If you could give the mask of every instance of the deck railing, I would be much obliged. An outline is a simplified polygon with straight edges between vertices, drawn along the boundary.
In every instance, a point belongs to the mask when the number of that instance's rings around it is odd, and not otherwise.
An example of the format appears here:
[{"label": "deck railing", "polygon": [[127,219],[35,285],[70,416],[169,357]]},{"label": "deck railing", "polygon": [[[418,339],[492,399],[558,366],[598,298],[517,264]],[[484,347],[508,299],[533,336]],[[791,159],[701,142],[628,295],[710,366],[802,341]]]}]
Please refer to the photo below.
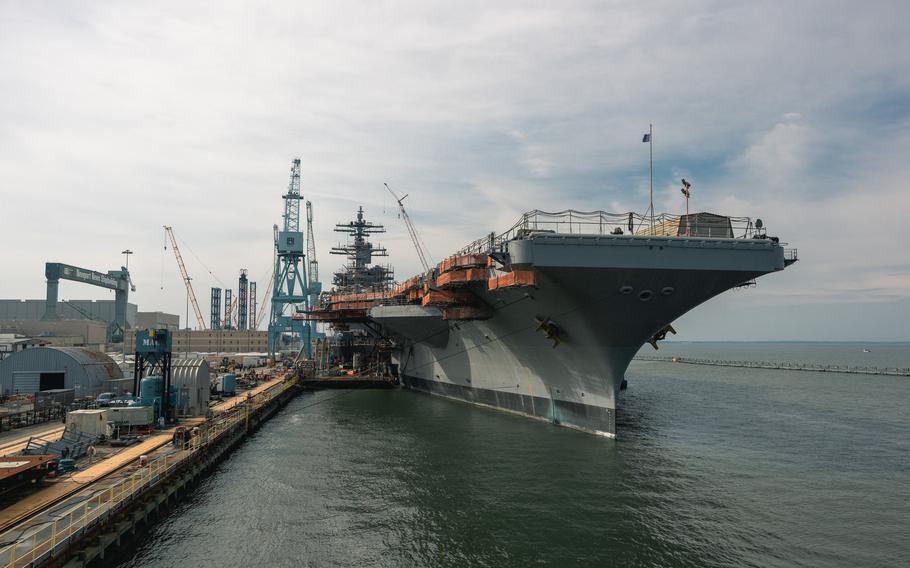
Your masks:
[{"label": "deck railing", "polygon": [[756,235],[764,235],[764,228],[757,227],[749,217],[732,217],[712,216],[710,220],[699,216],[704,214],[676,215],[665,213],[653,216],[653,226],[651,216],[630,212],[622,214],[609,213],[602,211],[585,212],[572,210],[553,212],[536,210],[525,213],[511,228],[500,234],[492,233],[467,245],[455,254],[462,254],[500,250],[505,242],[536,232],[549,232],[557,234],[599,235],[628,234],[650,236],[686,236],[687,228],[699,237],[751,238]]}]

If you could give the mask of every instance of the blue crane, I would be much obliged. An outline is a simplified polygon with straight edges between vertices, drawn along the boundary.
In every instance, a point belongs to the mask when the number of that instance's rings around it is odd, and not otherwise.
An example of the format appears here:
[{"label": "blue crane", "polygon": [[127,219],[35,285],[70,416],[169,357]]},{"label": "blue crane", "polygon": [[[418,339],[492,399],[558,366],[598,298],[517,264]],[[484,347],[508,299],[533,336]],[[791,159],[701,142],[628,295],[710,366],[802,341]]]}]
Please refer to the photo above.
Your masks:
[{"label": "blue crane", "polygon": [[[305,309],[309,307],[309,298],[311,290],[304,264],[304,236],[300,229],[300,202],[303,198],[300,191],[300,159],[293,159],[288,190],[282,197],[284,201],[283,228],[279,230],[276,224],[274,227],[275,265],[270,317],[268,329],[268,342],[269,356],[274,359],[275,353],[281,349],[283,342],[302,349],[308,357],[311,352],[312,324],[292,317],[301,304]],[[319,283],[311,283],[315,288]]]}]

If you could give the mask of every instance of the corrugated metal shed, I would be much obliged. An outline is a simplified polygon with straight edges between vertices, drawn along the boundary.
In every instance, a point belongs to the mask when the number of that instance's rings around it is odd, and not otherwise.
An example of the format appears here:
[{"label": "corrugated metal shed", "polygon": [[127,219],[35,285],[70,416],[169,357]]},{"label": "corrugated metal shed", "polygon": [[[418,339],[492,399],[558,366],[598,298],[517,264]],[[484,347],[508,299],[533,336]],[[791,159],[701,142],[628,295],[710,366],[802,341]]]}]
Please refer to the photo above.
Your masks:
[{"label": "corrugated metal shed", "polygon": [[78,347],[65,347],[48,346],[29,349],[14,354],[0,361],[0,391],[9,394],[15,393],[28,394],[43,390],[60,389],[74,389],[76,397],[95,396],[104,390],[106,381],[122,378],[122,373],[116,363],[105,354]]},{"label": "corrugated metal shed", "polygon": [[194,358],[190,359],[178,359],[172,362],[172,370],[171,383],[177,390],[177,415],[192,416],[204,415],[208,409],[208,405],[210,390],[210,370],[208,362],[203,358]]}]

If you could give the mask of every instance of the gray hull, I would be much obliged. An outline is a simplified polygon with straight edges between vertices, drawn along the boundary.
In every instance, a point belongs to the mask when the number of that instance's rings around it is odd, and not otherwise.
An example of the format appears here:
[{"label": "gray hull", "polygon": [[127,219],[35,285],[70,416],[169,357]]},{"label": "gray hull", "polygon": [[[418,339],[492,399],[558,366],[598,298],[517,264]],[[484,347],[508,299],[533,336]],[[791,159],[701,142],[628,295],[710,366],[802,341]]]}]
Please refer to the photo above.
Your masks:
[{"label": "gray hull", "polygon": [[[767,239],[703,239],[672,237],[599,236],[539,234],[507,243],[512,266],[535,270],[537,286],[486,291],[485,287],[472,288],[492,309],[492,316],[483,320],[446,321],[438,308],[418,306],[381,306],[371,309],[370,317],[401,338],[403,347],[397,358],[403,382],[410,388],[522,414],[605,436],[615,437],[615,409],[620,385],[632,357],[653,334],[689,310],[723,291],[785,267],[783,248]],[[538,329],[541,319],[558,325],[561,339],[557,346]]]}]

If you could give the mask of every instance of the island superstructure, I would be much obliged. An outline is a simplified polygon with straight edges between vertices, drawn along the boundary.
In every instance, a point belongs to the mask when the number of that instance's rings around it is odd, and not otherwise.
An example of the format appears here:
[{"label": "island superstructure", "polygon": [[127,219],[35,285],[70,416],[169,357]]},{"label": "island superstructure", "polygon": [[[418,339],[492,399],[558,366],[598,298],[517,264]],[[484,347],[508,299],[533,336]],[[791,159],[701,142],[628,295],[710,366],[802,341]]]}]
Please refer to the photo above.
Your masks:
[{"label": "island superstructure", "polygon": [[345,291],[324,294],[319,304],[308,311],[308,319],[344,324],[359,322],[397,340],[396,359],[401,380],[409,388],[521,414],[609,437],[616,435],[616,403],[630,361],[646,341],[655,344],[672,329],[669,324],[692,308],[729,289],[752,284],[757,277],[784,269],[796,260],[796,249],[787,249],[756,220],[701,213],[647,217],[636,214],[568,211],[549,213],[535,210],[527,213],[509,230],[478,239],[426,272],[388,289],[356,293]]}]

